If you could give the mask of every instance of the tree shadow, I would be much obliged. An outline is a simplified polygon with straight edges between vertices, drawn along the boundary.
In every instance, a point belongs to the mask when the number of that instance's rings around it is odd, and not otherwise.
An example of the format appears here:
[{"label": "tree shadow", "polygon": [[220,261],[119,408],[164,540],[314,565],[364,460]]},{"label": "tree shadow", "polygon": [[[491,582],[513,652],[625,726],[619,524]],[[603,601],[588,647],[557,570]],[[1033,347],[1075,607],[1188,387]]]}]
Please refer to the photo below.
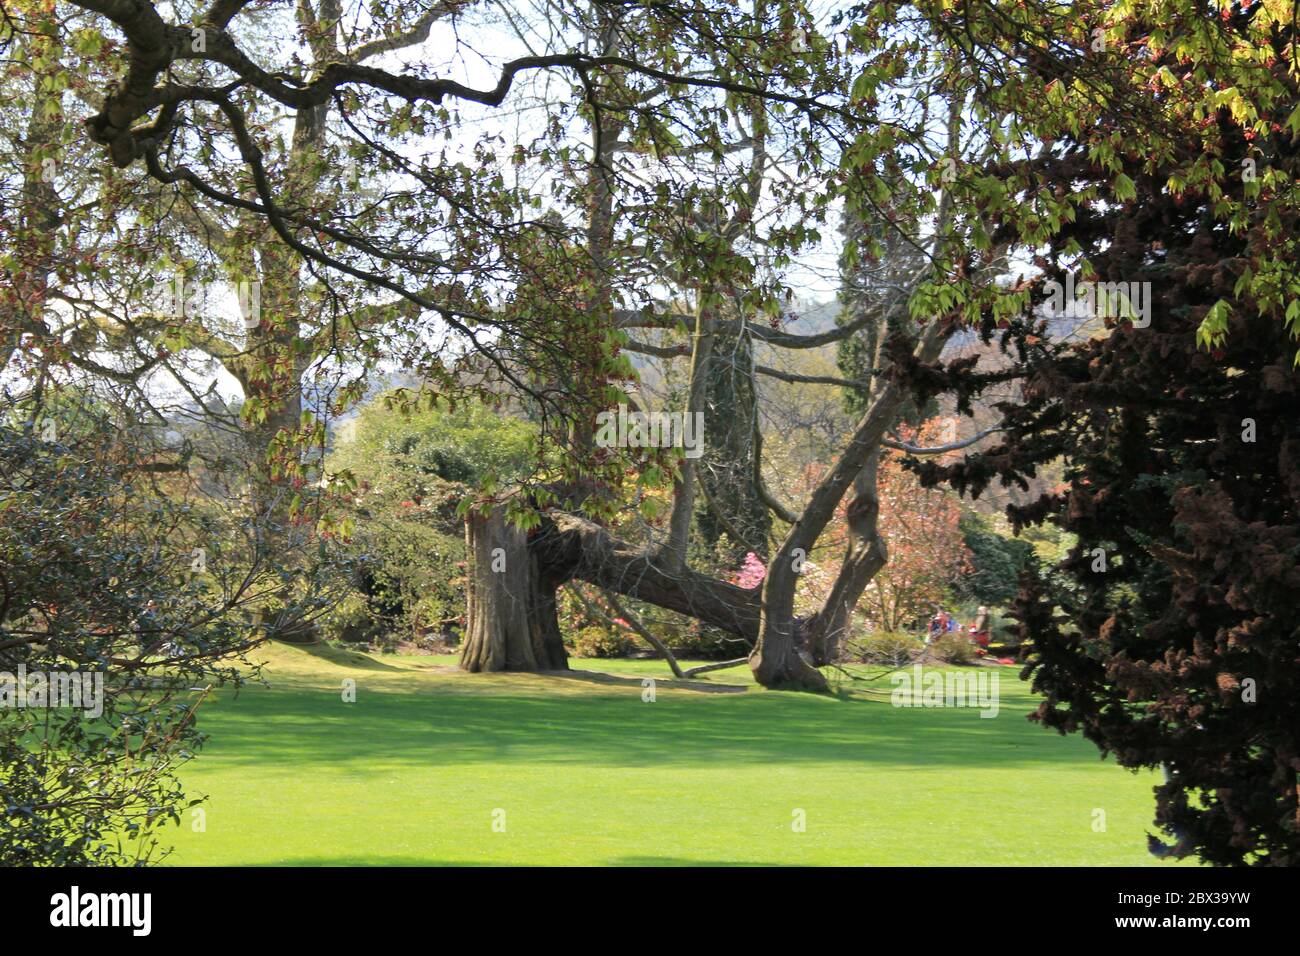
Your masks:
[{"label": "tree shadow", "polygon": [[[1035,703],[1024,688],[1004,695],[999,716],[987,720],[974,708],[903,708],[869,696],[835,697],[778,693],[702,693],[663,680],[653,703],[642,700],[641,678],[570,672],[557,681],[554,695],[532,684],[515,691],[508,682],[443,681],[430,688],[407,691],[361,685],[355,703],[342,703],[337,689],[297,686],[246,693],[199,715],[200,728],[213,736],[204,751],[204,763],[304,765],[328,763],[364,774],[369,766],[497,764],[508,761],[616,767],[662,766],[666,769],[724,765],[847,763],[888,767],[903,773],[932,766],[977,767],[994,763],[1004,767],[1094,763],[1098,756],[1085,742],[1048,733],[1024,719]],[[591,687],[592,692],[574,694],[575,685]]]},{"label": "tree shadow", "polygon": [[[273,868],[312,867],[367,868],[376,867],[414,869],[435,867],[462,868],[554,868],[556,864],[525,864],[495,861],[434,859],[413,861],[410,857],[341,855],[337,856],[299,857],[271,862],[244,864],[254,868]],[[643,867],[781,867],[792,865],[778,862],[745,860],[700,860],[667,856],[623,856],[604,861],[598,866]],[[561,867],[568,869],[591,869],[596,865],[575,864]]]},{"label": "tree shadow", "polygon": [[654,675],[636,676],[627,676],[595,671],[577,670],[541,672],[544,676],[594,685],[633,687],[640,689],[646,686],[643,682],[647,679],[653,679],[656,687],[675,688],[705,693],[715,693],[730,694],[749,692],[752,688],[745,685],[735,684],[724,684]]},{"label": "tree shadow", "polygon": [[407,669],[385,663],[361,652],[337,648],[323,641],[311,643],[286,643],[285,646],[304,653],[314,658],[339,667],[375,671],[383,671],[395,673],[407,673]]}]

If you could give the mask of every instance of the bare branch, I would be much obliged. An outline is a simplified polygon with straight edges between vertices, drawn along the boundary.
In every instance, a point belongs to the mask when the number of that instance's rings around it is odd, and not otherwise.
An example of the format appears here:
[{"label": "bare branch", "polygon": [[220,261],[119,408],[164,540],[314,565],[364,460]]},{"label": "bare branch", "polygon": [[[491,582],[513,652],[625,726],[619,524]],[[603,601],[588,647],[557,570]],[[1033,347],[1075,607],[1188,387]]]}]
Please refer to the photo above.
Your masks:
[{"label": "bare branch", "polygon": [[347,56],[349,62],[360,63],[371,57],[417,45],[428,39],[433,24],[449,15],[453,15],[466,5],[467,0],[444,0],[430,7],[416,22],[409,31],[394,36],[375,39],[364,44]]},{"label": "bare branch", "polygon": [[753,370],[757,373],[792,383],[800,383],[823,384],[866,391],[870,389],[871,383],[867,380],[860,380],[846,379],[833,376],[809,375],[788,372],[766,366],[756,365]]},{"label": "bare branch", "polygon": [[894,439],[885,438],[880,441],[881,445],[915,455],[936,455],[963,449],[975,444],[987,436],[1005,430],[1000,427],[993,427],[981,431],[975,435],[965,439],[942,445],[925,447]]}]

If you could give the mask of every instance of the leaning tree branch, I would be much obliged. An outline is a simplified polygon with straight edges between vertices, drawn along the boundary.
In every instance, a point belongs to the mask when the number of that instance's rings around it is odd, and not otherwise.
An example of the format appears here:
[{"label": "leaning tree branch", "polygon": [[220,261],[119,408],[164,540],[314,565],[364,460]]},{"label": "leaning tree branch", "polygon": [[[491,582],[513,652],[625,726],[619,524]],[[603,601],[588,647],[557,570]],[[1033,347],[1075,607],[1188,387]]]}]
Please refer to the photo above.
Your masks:
[{"label": "leaning tree branch", "polygon": [[449,15],[453,15],[466,5],[467,0],[445,0],[431,6],[407,32],[388,37],[383,37],[367,42],[350,53],[347,58],[351,63],[360,63],[374,56],[411,47],[427,40],[434,23]]},{"label": "leaning tree branch", "polygon": [[772,495],[765,483],[762,472],[762,444],[763,440],[756,408],[753,425],[753,481],[754,489],[763,504],[786,523],[793,525],[799,520],[799,516],[784,505]]},{"label": "leaning tree branch", "polygon": [[790,383],[800,383],[821,384],[866,391],[870,389],[872,383],[868,380],[859,380],[847,379],[833,376],[811,375],[795,373],[756,364],[754,368],[755,373],[768,376]]},{"label": "leaning tree branch", "polygon": [[972,437],[937,446],[921,446],[895,439],[887,438],[882,439],[880,445],[915,455],[937,455],[963,449],[975,444],[987,436],[1005,430],[1001,427],[992,427],[981,431]]},{"label": "leaning tree branch", "polygon": [[608,590],[602,590],[602,593],[616,614],[623,620],[640,636],[654,647],[665,659],[673,673],[678,679],[685,679],[686,676],[670,649],[646,628],[637,615],[624,607],[613,592]]}]

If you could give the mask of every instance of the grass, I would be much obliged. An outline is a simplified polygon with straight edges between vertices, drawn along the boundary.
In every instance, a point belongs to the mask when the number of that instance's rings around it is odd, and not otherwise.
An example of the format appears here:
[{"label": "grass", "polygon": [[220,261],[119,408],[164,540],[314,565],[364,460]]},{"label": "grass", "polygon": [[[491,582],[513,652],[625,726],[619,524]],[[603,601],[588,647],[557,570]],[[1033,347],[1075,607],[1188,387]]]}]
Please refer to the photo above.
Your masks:
[{"label": "grass", "polygon": [[[1100,759],[1093,747],[1077,737],[1062,738],[1024,720],[1034,700],[1011,668],[1001,668],[1001,711],[993,720],[967,708],[892,708],[887,679],[830,698],[763,691],[740,667],[683,685],[664,679],[668,669],[658,661],[576,661],[571,675],[469,675],[455,671],[453,658],[372,656],[326,648],[275,646],[267,650],[269,686],[222,692],[202,706],[200,721],[210,743],[181,773],[189,789],[209,795],[202,833],[190,819],[165,835],[177,848],[167,862],[180,865],[539,864],[1154,865],[1144,846],[1152,814],[1151,774],[1134,775]],[[643,702],[642,677],[656,676],[655,702]],[[356,681],[355,703],[341,700],[344,679]],[[494,811],[504,810],[505,833],[493,829]],[[805,813],[806,831],[794,832],[795,810]],[[1094,830],[1095,810],[1105,811],[1105,832]]]}]

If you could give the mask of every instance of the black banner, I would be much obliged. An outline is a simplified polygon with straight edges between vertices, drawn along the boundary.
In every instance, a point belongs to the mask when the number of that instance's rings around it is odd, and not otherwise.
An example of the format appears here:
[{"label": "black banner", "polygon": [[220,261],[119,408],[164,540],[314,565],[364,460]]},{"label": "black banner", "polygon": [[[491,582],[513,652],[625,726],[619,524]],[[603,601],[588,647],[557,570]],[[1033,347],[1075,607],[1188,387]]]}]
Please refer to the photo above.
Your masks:
[{"label": "black banner", "polygon": [[946,935],[970,944],[984,932],[1029,931],[1038,926],[1068,938],[1138,934],[1149,940],[1167,933],[1210,935],[1216,942],[1258,930],[1286,932],[1292,924],[1285,909],[1296,901],[1294,876],[1280,870],[1006,869],[512,869],[508,868],[256,869],[158,867],[146,869],[0,870],[8,925],[24,939],[33,934],[83,943],[95,936],[129,947],[286,933],[296,940],[332,945],[449,932],[459,938],[469,928],[525,933],[566,923],[619,923],[628,933],[689,926],[691,937],[766,935],[769,921],[793,928],[804,916],[812,925],[853,927],[872,933],[897,931],[941,945]]}]

